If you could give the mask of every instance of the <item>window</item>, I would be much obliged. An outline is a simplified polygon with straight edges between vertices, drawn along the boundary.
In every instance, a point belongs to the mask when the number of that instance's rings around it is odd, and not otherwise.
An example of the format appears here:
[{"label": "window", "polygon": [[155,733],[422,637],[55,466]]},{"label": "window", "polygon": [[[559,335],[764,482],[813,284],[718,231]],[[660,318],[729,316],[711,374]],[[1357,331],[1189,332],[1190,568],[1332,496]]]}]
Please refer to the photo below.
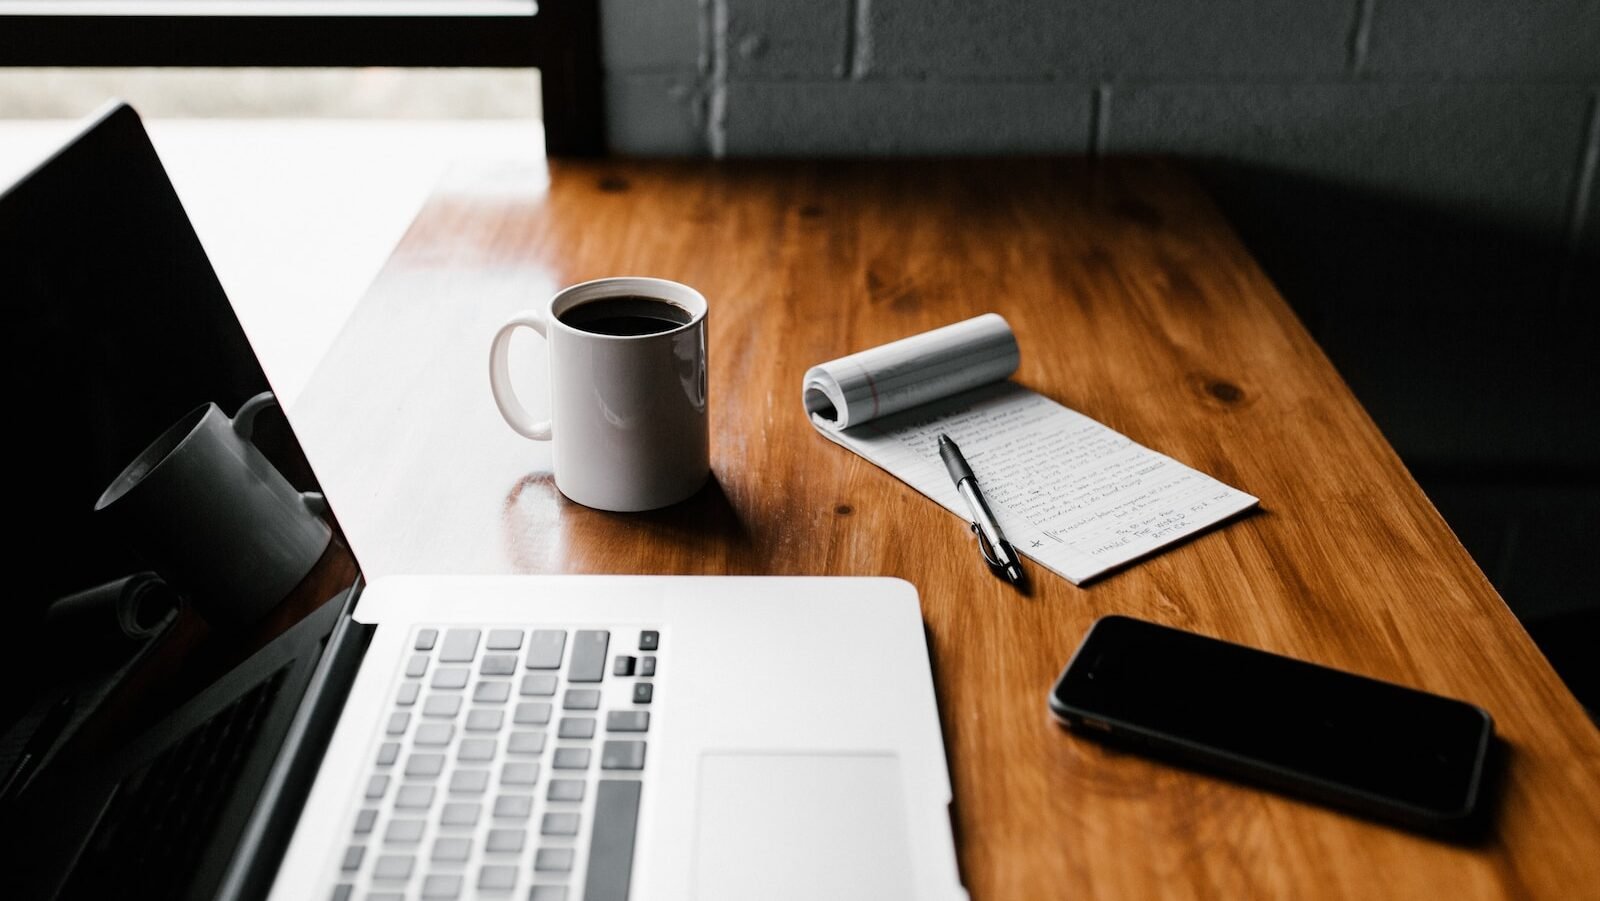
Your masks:
[{"label": "window", "polygon": [[593,154],[603,149],[596,0],[377,0],[0,0],[0,67],[46,69],[105,67],[295,67],[424,67],[510,69],[538,68],[548,151],[553,154]]}]

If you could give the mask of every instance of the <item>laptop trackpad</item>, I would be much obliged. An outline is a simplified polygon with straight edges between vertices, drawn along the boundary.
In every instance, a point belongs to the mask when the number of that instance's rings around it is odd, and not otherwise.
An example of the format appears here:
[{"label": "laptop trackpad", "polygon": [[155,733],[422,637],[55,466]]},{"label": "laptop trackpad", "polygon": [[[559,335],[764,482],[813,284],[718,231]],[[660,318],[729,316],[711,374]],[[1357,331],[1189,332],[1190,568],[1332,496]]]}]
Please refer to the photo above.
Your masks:
[{"label": "laptop trackpad", "polygon": [[899,759],[894,754],[761,754],[708,752],[701,757],[695,861],[695,897],[699,899],[890,899],[914,896]]}]

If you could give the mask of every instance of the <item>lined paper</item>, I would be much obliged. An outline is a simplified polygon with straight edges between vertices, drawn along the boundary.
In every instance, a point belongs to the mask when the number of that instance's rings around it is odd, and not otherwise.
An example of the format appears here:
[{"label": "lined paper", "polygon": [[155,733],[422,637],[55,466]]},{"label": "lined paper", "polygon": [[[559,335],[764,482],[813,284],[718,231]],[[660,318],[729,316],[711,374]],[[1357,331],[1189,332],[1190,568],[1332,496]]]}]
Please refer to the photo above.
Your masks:
[{"label": "lined paper", "polygon": [[818,432],[873,462],[965,520],[969,515],[936,450],[938,434],[947,433],[960,447],[1005,534],[1017,550],[1077,585],[1257,505],[1258,499],[1138,443],[1111,428],[1013,382],[1000,379],[841,429],[811,413]]}]

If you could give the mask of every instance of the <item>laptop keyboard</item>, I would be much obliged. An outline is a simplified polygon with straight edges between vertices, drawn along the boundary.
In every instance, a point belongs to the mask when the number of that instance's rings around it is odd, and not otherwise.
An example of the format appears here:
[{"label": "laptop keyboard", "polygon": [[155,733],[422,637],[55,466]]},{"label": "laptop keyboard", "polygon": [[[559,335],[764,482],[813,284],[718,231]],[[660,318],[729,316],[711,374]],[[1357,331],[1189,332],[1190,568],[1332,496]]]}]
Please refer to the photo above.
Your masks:
[{"label": "laptop keyboard", "polygon": [[114,897],[170,898],[186,896],[188,886],[244,770],[245,763],[289,671],[285,666],[201,724],[134,774],[124,780],[59,897],[68,901]]},{"label": "laptop keyboard", "polygon": [[532,901],[625,901],[628,895],[660,640],[659,630],[615,629],[418,628],[410,637],[410,650],[382,721],[374,755],[339,862],[333,901],[398,901],[402,899],[514,898]]}]

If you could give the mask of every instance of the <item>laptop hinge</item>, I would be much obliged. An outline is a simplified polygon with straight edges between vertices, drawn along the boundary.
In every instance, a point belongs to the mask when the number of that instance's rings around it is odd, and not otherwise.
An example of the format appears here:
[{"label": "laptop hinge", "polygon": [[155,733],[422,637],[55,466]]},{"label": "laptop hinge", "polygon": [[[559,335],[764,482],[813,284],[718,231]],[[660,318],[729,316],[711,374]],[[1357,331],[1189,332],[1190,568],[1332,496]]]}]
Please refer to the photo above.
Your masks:
[{"label": "laptop hinge", "polygon": [[343,598],[341,613],[286,734],[279,756],[272,767],[215,896],[218,901],[242,901],[261,895],[274,874],[336,724],[376,626],[358,624],[351,616],[364,585],[359,578]]}]

